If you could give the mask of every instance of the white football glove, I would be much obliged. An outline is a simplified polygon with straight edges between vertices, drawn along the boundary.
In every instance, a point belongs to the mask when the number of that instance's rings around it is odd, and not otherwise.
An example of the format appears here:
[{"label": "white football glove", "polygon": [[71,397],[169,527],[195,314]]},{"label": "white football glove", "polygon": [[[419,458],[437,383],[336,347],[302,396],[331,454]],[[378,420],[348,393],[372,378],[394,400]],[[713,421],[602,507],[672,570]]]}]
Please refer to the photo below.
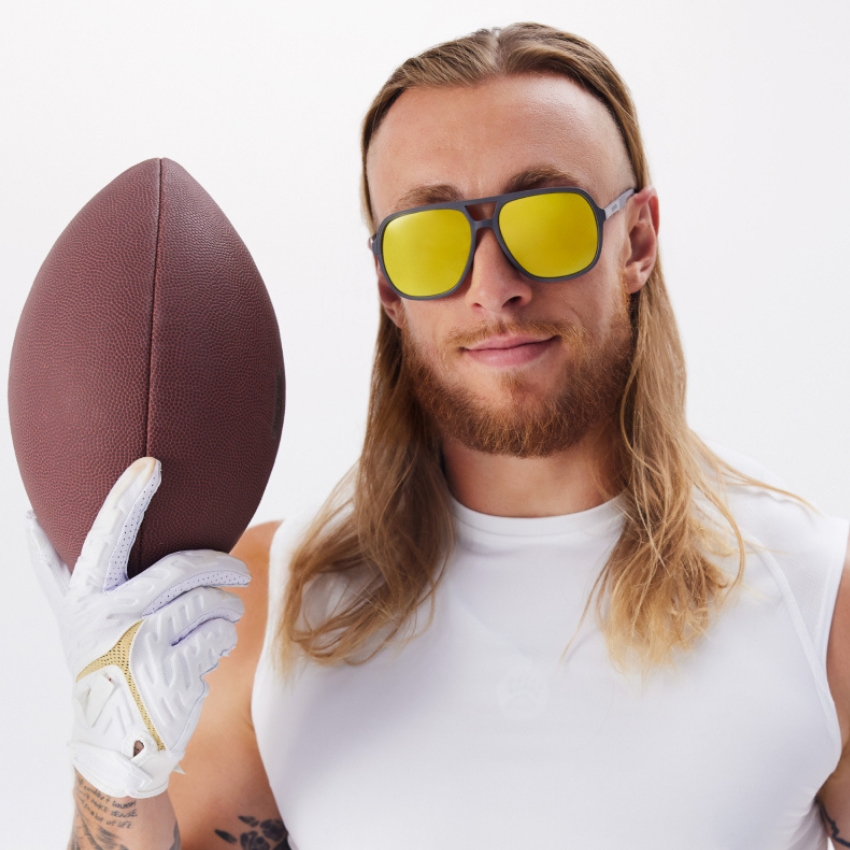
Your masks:
[{"label": "white football glove", "polygon": [[149,798],[165,791],[171,771],[177,767],[198,721],[208,686],[203,678],[236,644],[235,625],[244,612],[242,601],[217,586],[247,586],[251,576],[242,562],[226,554],[207,550],[180,552],[169,555],[128,581],[126,569],[129,553],[148,505],[160,483],[160,461],[144,457],[130,466],[113,487],[89,532],[73,573],[63,564],[32,513],[29,537],[34,568],[55,612],[69,668],[74,679],[73,698],[75,718],[70,746],[74,767],[94,786],[113,797]]}]

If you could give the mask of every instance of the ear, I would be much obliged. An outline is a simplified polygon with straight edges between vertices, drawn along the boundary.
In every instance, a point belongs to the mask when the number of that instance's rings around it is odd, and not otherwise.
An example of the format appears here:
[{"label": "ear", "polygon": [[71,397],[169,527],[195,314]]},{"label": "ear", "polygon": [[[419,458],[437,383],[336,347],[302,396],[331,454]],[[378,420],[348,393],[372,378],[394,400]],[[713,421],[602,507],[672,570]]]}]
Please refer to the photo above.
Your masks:
[{"label": "ear", "polygon": [[657,237],[659,226],[659,209],[657,191],[651,186],[647,186],[629,200],[627,211],[628,241],[627,249],[628,253],[624,270],[624,278],[628,292],[632,294],[640,290],[645,284],[656,262],[658,246]]},{"label": "ear", "polygon": [[374,258],[379,297],[384,310],[387,315],[394,324],[400,327],[404,322],[404,318],[403,314],[404,308],[403,300],[385,279],[381,271],[377,258]]}]

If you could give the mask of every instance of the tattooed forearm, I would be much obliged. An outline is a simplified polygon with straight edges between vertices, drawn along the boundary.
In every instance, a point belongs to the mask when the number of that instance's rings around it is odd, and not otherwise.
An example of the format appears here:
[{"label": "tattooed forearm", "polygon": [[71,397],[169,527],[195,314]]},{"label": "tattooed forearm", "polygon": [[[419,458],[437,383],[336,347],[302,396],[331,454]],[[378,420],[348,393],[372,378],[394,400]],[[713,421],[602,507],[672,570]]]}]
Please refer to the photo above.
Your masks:
[{"label": "tattooed forearm", "polygon": [[242,831],[238,836],[224,830],[214,829],[215,836],[230,845],[237,845],[243,850],[289,850],[289,845],[287,841],[287,831],[281,819],[271,819],[260,821],[255,817],[239,815],[239,819],[250,828]]},{"label": "tattooed forearm", "polygon": [[823,804],[818,801],[822,817],[827,827],[829,837],[835,846],[842,847],[850,847],[850,835],[839,837],[840,831],[835,820],[831,818]]},{"label": "tattooed forearm", "polygon": [[[75,808],[72,835],[67,850],[135,850],[139,848],[155,848],[159,850],[182,850],[179,830],[170,807],[170,802],[166,802],[168,819],[162,817],[163,807],[153,800],[115,799],[97,789],[85,780],[80,774],[76,774],[74,793]],[[155,819],[158,823],[152,829],[148,828]],[[142,813],[140,818],[140,806],[146,806]],[[168,826],[173,821],[173,832]],[[141,821],[149,821],[148,827]]]},{"label": "tattooed forearm", "polygon": [[137,815],[135,800],[123,801],[115,800],[97,789],[77,774],[74,791],[75,809],[72,838],[68,850],[127,850],[120,837],[121,832],[131,828],[132,821]]}]

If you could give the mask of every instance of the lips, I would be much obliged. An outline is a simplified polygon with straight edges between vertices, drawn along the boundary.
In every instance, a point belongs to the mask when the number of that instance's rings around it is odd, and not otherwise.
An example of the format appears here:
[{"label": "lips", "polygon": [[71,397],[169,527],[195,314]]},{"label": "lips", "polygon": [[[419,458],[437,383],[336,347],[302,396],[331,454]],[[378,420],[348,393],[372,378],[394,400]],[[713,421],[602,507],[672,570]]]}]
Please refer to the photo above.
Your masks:
[{"label": "lips", "polygon": [[508,335],[504,336],[494,336],[475,344],[461,349],[466,356],[478,363],[492,367],[502,368],[523,366],[545,355],[559,341],[557,336],[543,337],[528,335]]},{"label": "lips", "polygon": [[546,337],[542,338],[529,335],[509,335],[507,336],[497,336],[489,338],[477,344],[465,347],[466,351],[504,350],[521,346],[538,344],[548,342],[554,337]]}]

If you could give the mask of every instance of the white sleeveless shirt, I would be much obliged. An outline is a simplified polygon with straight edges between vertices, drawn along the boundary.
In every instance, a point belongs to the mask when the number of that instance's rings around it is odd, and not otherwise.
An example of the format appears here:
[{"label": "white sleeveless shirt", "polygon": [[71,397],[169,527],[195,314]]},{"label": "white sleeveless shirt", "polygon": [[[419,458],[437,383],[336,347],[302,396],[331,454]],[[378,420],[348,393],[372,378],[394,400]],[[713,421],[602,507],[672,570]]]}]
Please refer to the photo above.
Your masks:
[{"label": "white sleeveless shirt", "polygon": [[[289,681],[281,681],[272,667],[272,639],[290,553],[304,525],[285,521],[272,543],[269,626],[254,685],[252,710],[261,756],[294,850],[516,850],[626,850],[825,850],[828,841],[813,798],[840,760],[840,730],[824,667],[829,630],[848,537],[848,522],[821,516],[784,497],[755,488],[733,488],[729,500],[745,537],[761,547],[748,556],[744,588],[721,610],[705,637],[670,670],[656,670],[643,688],[638,675],[624,676],[613,669],[592,608],[566,656],[564,650],[579,622],[588,594],[623,528],[618,499],[573,515],[527,519],[486,516],[454,503],[458,542],[437,590],[433,621],[402,649],[388,648],[363,665],[326,668],[304,662]],[[421,608],[423,627],[430,610]],[[737,562],[720,565],[735,572]]]}]

